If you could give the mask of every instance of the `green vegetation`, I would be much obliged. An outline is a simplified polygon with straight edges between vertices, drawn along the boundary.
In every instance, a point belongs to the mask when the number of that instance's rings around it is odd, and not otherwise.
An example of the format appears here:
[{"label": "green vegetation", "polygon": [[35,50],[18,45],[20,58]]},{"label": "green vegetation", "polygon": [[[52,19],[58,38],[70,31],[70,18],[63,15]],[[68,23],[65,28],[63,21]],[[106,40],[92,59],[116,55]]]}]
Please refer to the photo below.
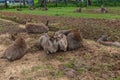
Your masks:
[{"label": "green vegetation", "polygon": [[81,75],[83,71],[84,70],[80,68],[77,70],[78,74],[80,74]]},{"label": "green vegetation", "polygon": [[70,68],[74,68],[74,65],[72,63],[68,62],[67,62],[63,64],[65,67]]},{"label": "green vegetation", "polygon": [[64,57],[62,56],[58,56],[57,55],[56,60],[62,61],[60,62],[64,61]]},{"label": "green vegetation", "polygon": [[23,75],[27,74],[31,71],[27,69],[23,69],[21,72],[22,76]]},{"label": "green vegetation", "polygon": [[39,65],[34,66],[32,67],[32,71],[37,71],[42,68],[41,67],[40,65]]},{"label": "green vegetation", "polygon": [[107,80],[120,80],[120,76],[115,77],[117,78],[110,78]]},{"label": "green vegetation", "polygon": [[29,77],[25,80],[33,80],[31,79],[33,78]]},{"label": "green vegetation", "polygon": [[0,31],[5,31],[6,29],[4,27],[0,26]]},{"label": "green vegetation", "polygon": [[[93,7],[83,8],[81,13],[76,13],[73,11],[77,8],[75,7],[58,7],[54,8],[49,8],[49,10],[47,11],[42,11],[36,8],[36,10],[30,10],[25,8],[21,11],[16,11],[16,9],[5,9],[1,11],[9,12],[13,12],[25,14],[31,14],[42,15],[57,16],[65,16],[70,17],[85,18],[98,18],[102,19],[100,18],[104,19],[102,18],[107,19],[120,19],[120,14],[119,16],[120,12],[119,10],[120,8],[119,7],[115,8],[117,7],[113,8],[115,7],[108,8],[110,9],[110,12],[105,14],[103,13],[104,14],[100,13],[95,13],[96,10],[100,8],[96,7]],[[91,8],[94,12],[90,12]]]},{"label": "green vegetation", "polygon": [[58,78],[63,76],[64,74],[64,72],[62,71],[58,71],[56,75]]},{"label": "green vegetation", "polygon": [[49,65],[51,64],[46,64],[45,69],[49,69],[47,70],[52,71],[54,70],[53,66]]}]

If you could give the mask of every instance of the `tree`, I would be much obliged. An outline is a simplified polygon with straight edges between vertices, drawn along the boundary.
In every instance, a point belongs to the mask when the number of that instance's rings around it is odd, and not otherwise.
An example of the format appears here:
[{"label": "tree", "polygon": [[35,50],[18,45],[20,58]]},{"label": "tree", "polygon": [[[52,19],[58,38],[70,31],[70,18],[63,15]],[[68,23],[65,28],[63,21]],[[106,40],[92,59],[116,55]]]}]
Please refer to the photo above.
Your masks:
[{"label": "tree", "polygon": [[91,0],[87,0],[87,6],[91,5]]},{"label": "tree", "polygon": [[88,5],[91,5],[91,0],[88,0]]},{"label": "tree", "polygon": [[40,4],[41,0],[38,0],[38,4]]},{"label": "tree", "polygon": [[78,5],[78,0],[75,0],[77,7]]},{"label": "tree", "polygon": [[55,0],[55,5],[57,8],[58,4],[58,0]]},{"label": "tree", "polygon": [[42,7],[46,8],[47,6],[47,1],[46,0],[42,0],[41,4],[41,8]]},{"label": "tree", "polygon": [[32,7],[34,7],[34,0],[32,0]]},{"label": "tree", "polygon": [[65,4],[66,6],[67,4],[67,0],[64,0]]},{"label": "tree", "polygon": [[26,6],[25,1],[26,0],[23,0],[23,2],[24,8]]},{"label": "tree", "polygon": [[7,0],[5,0],[5,7],[8,8]]},{"label": "tree", "polygon": [[21,2],[23,1],[19,0],[19,8],[23,7],[22,6]]}]

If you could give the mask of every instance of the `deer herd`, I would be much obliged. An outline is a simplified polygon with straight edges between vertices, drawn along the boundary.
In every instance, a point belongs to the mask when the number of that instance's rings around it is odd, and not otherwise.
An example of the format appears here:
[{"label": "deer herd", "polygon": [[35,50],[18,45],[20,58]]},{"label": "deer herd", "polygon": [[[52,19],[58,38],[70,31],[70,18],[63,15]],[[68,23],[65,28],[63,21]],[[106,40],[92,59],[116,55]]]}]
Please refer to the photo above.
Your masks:
[{"label": "deer herd", "polygon": [[[46,25],[44,24],[27,23],[26,22],[25,29],[27,33],[37,33],[41,34],[42,32],[42,34],[38,39],[37,45],[39,48],[40,49],[44,50],[44,53],[48,55],[54,53],[61,51],[65,52],[66,51],[73,50],[83,47],[83,38],[79,30],[75,29],[76,30],[60,30],[55,32],[54,35],[50,36],[48,33],[49,30],[48,25],[48,20]],[[21,37],[16,38],[13,34],[11,37],[14,42],[6,48],[1,59],[7,59],[9,61],[13,61],[21,58],[28,52],[29,48],[28,49],[27,44],[25,40]],[[108,44],[107,45],[120,47],[120,43],[118,42],[107,42],[107,37],[103,36],[101,38],[96,41],[99,43],[104,45]]]},{"label": "deer herd", "polygon": [[[54,35],[50,36],[48,33],[49,29],[47,25],[48,25],[48,20],[45,26],[45,24],[27,23],[26,22],[25,29],[27,33],[31,33],[35,34],[37,33],[41,34],[42,32],[42,34],[39,38],[37,43],[37,47],[38,45],[39,49],[43,49],[45,54],[48,54],[46,55],[54,53],[61,51],[65,51],[77,49],[83,46],[82,42],[83,42],[81,34],[79,30],[60,30],[54,33]],[[20,37],[16,38],[16,36],[12,35],[11,34],[11,38],[14,42],[6,48],[1,59],[7,59],[9,61],[13,61],[21,58],[27,53],[29,49],[25,40],[23,39],[25,38]]]}]

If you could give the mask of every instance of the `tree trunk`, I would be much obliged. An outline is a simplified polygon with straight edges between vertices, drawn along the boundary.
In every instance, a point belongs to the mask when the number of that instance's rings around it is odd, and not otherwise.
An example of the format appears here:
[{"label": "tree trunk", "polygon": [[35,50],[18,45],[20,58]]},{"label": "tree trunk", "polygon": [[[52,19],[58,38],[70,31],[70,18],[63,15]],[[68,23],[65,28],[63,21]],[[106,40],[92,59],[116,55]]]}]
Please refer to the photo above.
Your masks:
[{"label": "tree trunk", "polygon": [[55,5],[57,8],[58,4],[58,0],[55,0]]},{"label": "tree trunk", "polygon": [[66,6],[67,4],[67,0],[64,0],[65,4]]},{"label": "tree trunk", "polygon": [[41,2],[41,0],[38,0],[38,4],[42,3]]},{"label": "tree trunk", "polygon": [[21,0],[19,0],[19,8],[21,8],[22,7],[21,2]]},{"label": "tree trunk", "polygon": [[77,6],[78,6],[78,0],[75,1]]},{"label": "tree trunk", "polygon": [[41,8],[42,7],[46,8],[47,7],[47,3],[46,0],[42,0],[41,4]]},{"label": "tree trunk", "polygon": [[90,6],[91,4],[91,0],[87,0],[87,6]]},{"label": "tree trunk", "polygon": [[25,8],[26,5],[25,0],[23,0],[23,4]]},{"label": "tree trunk", "polygon": [[34,0],[32,0],[32,7],[34,7]]},{"label": "tree trunk", "polygon": [[5,7],[8,8],[7,0],[5,0]]}]

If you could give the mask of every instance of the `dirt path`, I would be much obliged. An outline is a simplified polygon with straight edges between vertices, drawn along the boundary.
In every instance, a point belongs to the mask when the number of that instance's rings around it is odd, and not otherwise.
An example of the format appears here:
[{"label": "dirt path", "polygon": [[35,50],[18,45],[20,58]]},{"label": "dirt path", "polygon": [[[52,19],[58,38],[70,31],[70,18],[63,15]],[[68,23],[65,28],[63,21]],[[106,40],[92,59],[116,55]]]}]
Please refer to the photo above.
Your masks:
[{"label": "dirt path", "polygon": [[25,25],[19,24],[13,21],[5,19],[0,18],[1,21],[8,22],[13,24],[17,24],[19,26],[17,27],[24,28],[25,28]]},{"label": "dirt path", "polygon": [[0,18],[1,21],[7,22],[16,23],[10,20]]}]

